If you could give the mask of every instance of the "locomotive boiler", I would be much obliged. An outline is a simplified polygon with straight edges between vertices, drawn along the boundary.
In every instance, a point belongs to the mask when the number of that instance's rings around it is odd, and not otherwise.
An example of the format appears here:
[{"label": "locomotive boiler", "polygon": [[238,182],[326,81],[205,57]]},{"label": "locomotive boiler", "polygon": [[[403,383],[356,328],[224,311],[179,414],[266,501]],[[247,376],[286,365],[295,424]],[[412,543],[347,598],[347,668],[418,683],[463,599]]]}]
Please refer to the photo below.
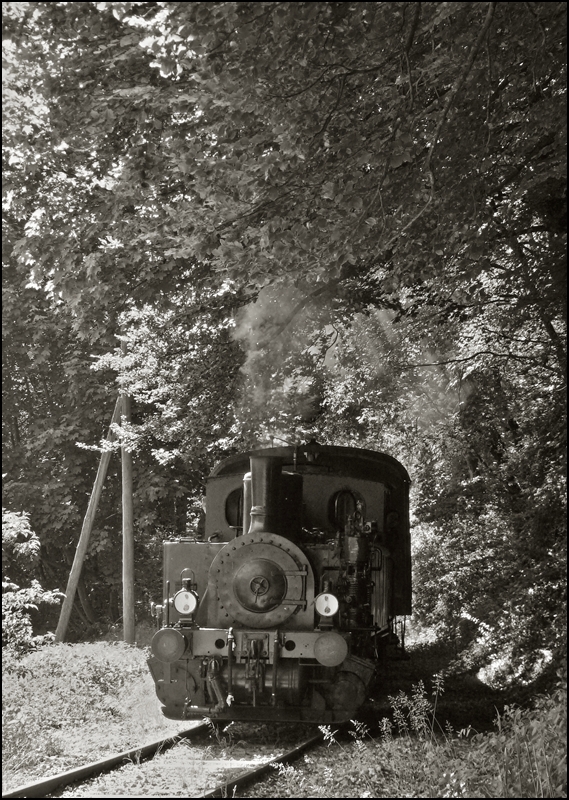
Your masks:
[{"label": "locomotive boiler", "polygon": [[163,602],[154,608],[159,628],[152,639],[149,665],[164,715],[170,719],[273,720],[324,723],[346,721],[361,707],[391,652],[399,645],[394,632],[394,619],[411,612],[411,570],[408,502],[410,478],[401,463],[386,454],[348,447],[312,444],[256,450],[229,457],[216,466],[206,484],[205,534],[164,542]]}]

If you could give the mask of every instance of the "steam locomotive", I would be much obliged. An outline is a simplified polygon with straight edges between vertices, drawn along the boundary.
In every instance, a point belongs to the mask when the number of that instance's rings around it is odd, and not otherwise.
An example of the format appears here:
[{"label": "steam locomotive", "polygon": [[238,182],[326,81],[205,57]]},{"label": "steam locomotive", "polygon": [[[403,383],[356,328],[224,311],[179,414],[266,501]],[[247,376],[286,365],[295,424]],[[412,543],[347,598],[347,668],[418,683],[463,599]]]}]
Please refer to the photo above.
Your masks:
[{"label": "steam locomotive", "polygon": [[394,619],[411,612],[411,570],[408,502],[410,479],[402,464],[387,454],[347,447],[311,444],[255,450],[229,457],[216,466],[207,481],[205,531],[202,537],[165,541],[163,603],[152,608],[158,622],[148,662],[164,715],[171,719],[295,721],[326,723],[349,720],[361,707],[387,658],[402,646],[394,631]]}]

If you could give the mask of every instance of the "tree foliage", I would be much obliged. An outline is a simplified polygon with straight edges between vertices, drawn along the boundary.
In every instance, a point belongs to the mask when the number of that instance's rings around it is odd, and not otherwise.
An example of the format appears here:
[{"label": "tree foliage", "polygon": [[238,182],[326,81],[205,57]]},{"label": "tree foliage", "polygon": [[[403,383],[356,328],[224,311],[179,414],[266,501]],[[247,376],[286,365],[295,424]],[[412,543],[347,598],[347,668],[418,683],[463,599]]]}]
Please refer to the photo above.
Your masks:
[{"label": "tree foliage", "polygon": [[[40,553],[40,540],[30,527],[28,516],[24,513],[9,512],[3,509],[2,516],[2,645],[17,651],[23,651],[44,641],[46,637],[33,635],[30,611],[38,611],[38,604],[54,605],[59,603],[60,593],[43,589],[37,579],[31,577],[39,563]],[[25,587],[19,586],[22,582],[28,583]],[[19,580],[19,584],[14,584],[13,579]]]},{"label": "tree foliage", "polygon": [[[136,453],[138,547],[148,563],[160,540],[197,511],[203,476],[216,458],[240,445],[317,435],[321,440],[387,449],[410,466],[414,479],[417,538],[418,610],[479,659],[504,647],[527,654],[560,644],[564,578],[564,392],[566,385],[565,3],[317,3],[44,2],[7,4],[4,38],[7,124],[4,129],[5,424],[9,507],[29,510],[42,544],[42,563],[74,543],[95,465],[89,448],[103,436],[117,386],[135,398],[133,423],[119,435]],[[117,488],[107,491],[86,571],[96,607],[103,609],[118,578]],[[128,356],[119,355],[117,336],[127,343]],[[139,584],[151,585],[151,565]]]}]

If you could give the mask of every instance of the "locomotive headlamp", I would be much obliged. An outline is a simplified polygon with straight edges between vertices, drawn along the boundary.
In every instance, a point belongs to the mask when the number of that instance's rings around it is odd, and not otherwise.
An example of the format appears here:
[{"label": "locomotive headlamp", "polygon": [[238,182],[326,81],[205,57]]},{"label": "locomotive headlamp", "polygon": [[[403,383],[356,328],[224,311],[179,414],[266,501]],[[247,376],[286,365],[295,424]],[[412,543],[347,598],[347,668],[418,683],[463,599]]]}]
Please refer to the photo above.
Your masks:
[{"label": "locomotive headlamp", "polygon": [[154,656],[164,663],[171,663],[180,659],[186,650],[188,644],[184,635],[178,630],[171,628],[163,628],[155,634],[151,642],[151,649]]},{"label": "locomotive headlamp", "polygon": [[194,613],[198,604],[198,595],[193,591],[180,590],[176,593],[173,599],[174,608],[182,615],[190,615]]},{"label": "locomotive headlamp", "polygon": [[337,613],[339,606],[339,601],[332,593],[320,593],[315,599],[315,608],[318,614],[325,617],[330,617]]},{"label": "locomotive headlamp", "polygon": [[348,645],[345,639],[339,634],[335,632],[328,632],[322,634],[316,641],[314,647],[314,654],[317,661],[324,666],[329,667],[334,667],[340,665],[344,660],[348,653]]}]

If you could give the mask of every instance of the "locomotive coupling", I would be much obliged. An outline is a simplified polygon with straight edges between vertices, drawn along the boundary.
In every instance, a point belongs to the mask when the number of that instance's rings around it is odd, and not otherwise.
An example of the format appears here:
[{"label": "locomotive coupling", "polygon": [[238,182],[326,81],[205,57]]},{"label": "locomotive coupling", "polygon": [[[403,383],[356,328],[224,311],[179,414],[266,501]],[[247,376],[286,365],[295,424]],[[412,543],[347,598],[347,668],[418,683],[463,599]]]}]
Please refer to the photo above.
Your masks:
[{"label": "locomotive coupling", "polygon": [[217,702],[212,710],[217,713],[226,707],[226,700],[224,696],[220,680],[221,664],[220,659],[216,657],[211,657],[207,663],[207,683],[211,696],[215,696]]}]

